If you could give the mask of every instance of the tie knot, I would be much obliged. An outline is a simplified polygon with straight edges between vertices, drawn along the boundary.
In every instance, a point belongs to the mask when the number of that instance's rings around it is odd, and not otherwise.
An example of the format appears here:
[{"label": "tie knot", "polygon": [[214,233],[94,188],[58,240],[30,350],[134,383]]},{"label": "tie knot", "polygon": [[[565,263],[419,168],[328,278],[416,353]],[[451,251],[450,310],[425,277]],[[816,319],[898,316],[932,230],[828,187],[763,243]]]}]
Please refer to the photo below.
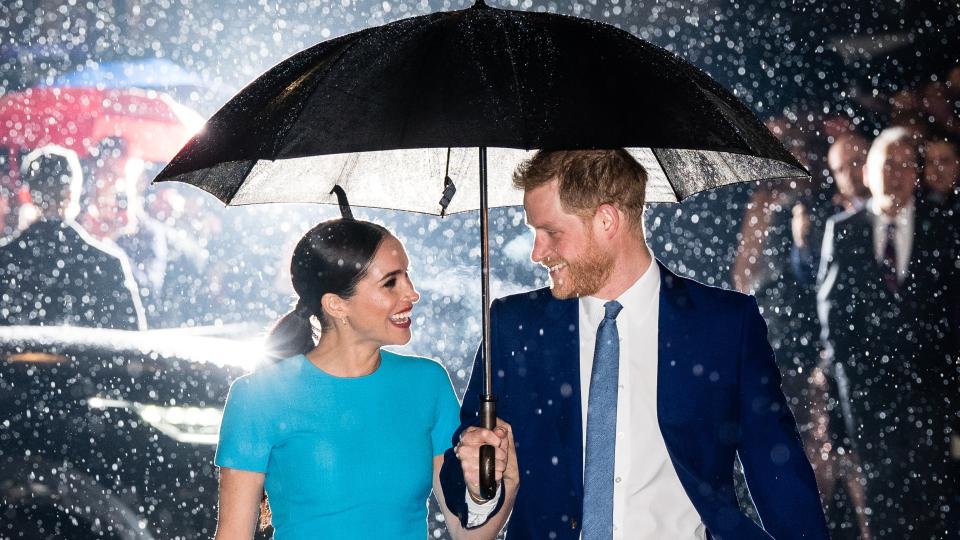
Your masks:
[{"label": "tie knot", "polygon": [[607,319],[614,320],[618,315],[622,309],[622,305],[618,302],[614,300],[612,300],[604,304],[605,310],[605,314],[604,318]]}]

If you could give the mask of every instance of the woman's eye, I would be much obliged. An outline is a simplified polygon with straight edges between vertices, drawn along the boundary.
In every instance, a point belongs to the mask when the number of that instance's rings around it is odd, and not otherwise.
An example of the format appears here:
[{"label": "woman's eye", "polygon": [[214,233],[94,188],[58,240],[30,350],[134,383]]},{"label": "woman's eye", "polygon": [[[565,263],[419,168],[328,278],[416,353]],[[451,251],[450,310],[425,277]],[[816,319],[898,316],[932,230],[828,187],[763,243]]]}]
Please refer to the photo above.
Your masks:
[{"label": "woman's eye", "polygon": [[391,288],[395,287],[396,281],[393,277],[386,282],[384,283],[384,287]]}]

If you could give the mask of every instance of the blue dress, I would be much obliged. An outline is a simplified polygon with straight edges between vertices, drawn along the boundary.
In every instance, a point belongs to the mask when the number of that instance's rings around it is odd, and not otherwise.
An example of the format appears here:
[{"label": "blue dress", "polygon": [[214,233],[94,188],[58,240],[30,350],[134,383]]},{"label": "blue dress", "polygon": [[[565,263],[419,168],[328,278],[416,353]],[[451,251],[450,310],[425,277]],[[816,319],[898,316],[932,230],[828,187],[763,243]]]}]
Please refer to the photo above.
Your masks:
[{"label": "blue dress", "polygon": [[220,467],[265,473],[265,487],[271,507],[276,540],[325,539],[368,539],[424,540],[427,536],[427,502],[432,486],[432,458],[445,452],[459,423],[459,405],[446,370],[437,362],[422,358],[401,356],[381,349],[381,365],[370,375],[354,378],[335,377],[314,366],[304,355],[294,356],[237,379],[232,386],[225,407],[215,462]]}]

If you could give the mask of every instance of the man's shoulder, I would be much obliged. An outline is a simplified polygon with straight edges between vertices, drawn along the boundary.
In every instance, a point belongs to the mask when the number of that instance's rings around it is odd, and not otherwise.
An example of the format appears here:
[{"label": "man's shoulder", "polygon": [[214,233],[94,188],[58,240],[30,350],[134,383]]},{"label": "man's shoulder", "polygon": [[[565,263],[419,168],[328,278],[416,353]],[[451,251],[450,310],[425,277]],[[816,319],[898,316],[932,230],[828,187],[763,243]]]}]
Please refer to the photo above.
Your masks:
[{"label": "man's shoulder", "polygon": [[492,308],[499,318],[509,317],[513,316],[523,318],[535,314],[539,317],[545,317],[549,319],[556,319],[576,313],[578,302],[577,298],[567,299],[558,299],[553,296],[548,286],[538,289],[514,294],[502,297],[495,300]]},{"label": "man's shoulder", "polygon": [[494,301],[501,306],[501,309],[516,309],[546,304],[552,301],[558,301],[551,294],[549,287],[521,292],[498,298]]},{"label": "man's shoulder", "polygon": [[737,291],[703,283],[691,278],[678,275],[670,271],[661,263],[661,282],[662,294],[666,293],[668,299],[673,298],[678,302],[689,302],[694,305],[728,306],[741,308],[745,304],[756,302],[752,296]]},{"label": "man's shoulder", "polygon": [[88,252],[94,253],[103,259],[114,262],[118,265],[127,260],[126,254],[120,246],[111,240],[101,240],[96,238],[76,223],[68,223],[66,229],[74,236],[74,240],[78,243],[86,244]]},{"label": "man's shoulder", "polygon": [[833,215],[827,219],[828,230],[832,229],[836,231],[862,227],[870,223],[869,213],[865,205],[863,207],[848,209]]}]

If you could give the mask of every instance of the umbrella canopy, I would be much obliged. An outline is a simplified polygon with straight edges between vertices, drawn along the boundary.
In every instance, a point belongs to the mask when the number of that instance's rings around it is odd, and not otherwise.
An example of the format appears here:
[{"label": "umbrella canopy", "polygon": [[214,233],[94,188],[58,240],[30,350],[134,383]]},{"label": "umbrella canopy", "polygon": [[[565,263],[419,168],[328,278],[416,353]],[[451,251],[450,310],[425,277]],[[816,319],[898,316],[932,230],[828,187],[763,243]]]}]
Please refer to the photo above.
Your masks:
[{"label": "umbrella canopy", "polygon": [[199,186],[229,205],[268,202],[336,202],[329,190],[337,183],[345,188],[355,205],[437,213],[447,171],[459,190],[446,211],[455,212],[479,208],[479,176],[472,147],[489,147],[489,206],[517,205],[523,197],[510,186],[509,175],[528,150],[627,147],[649,171],[648,201],[678,201],[696,192],[737,181],[807,177],[806,172],[741,102],[698,69],[670,53],[609,25],[567,16],[493,9],[480,2],[470,9],[414,17],[333,39],[294,55],[265,73],[227,103],[161,172],[156,181],[177,180]]},{"label": "umbrella canopy", "polygon": [[126,154],[154,162],[166,162],[201,128],[203,120],[199,114],[162,93],[131,90],[101,90],[90,88],[33,88],[21,92],[11,93],[0,98],[0,146],[27,151],[49,144],[57,144],[76,151],[80,157],[89,156],[92,148],[105,138],[120,138],[126,143]]},{"label": "umbrella canopy", "polygon": [[198,75],[167,59],[153,58],[149,59],[106,62],[83,65],[72,71],[56,77],[48,84],[41,84],[40,87],[81,87],[107,89],[128,88],[155,89],[166,89],[178,87],[203,87],[203,81]]}]

